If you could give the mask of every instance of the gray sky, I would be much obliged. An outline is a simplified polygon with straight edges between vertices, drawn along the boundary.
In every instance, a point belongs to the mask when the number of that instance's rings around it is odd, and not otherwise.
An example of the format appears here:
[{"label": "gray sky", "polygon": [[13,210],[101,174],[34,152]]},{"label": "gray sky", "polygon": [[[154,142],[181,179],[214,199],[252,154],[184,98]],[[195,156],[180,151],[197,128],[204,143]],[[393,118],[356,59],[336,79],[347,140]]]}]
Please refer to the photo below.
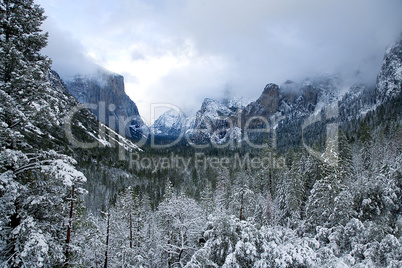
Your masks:
[{"label": "gray sky", "polygon": [[272,82],[280,84],[288,80],[298,80],[320,74],[339,73],[350,79],[359,69],[360,79],[373,83],[381,65],[386,48],[398,38],[402,30],[402,0],[308,0],[304,1],[298,0],[144,0],[36,0],[45,10],[48,17],[43,28],[50,33],[49,44],[44,53],[53,58],[53,68],[64,77],[88,71],[92,62],[125,76],[126,92],[137,105],[148,123],[151,103],[169,103],[181,107],[186,113],[193,112],[199,108],[203,99],[207,97],[221,99],[225,89],[230,88],[234,96],[241,96],[251,99],[258,98],[266,84]]}]

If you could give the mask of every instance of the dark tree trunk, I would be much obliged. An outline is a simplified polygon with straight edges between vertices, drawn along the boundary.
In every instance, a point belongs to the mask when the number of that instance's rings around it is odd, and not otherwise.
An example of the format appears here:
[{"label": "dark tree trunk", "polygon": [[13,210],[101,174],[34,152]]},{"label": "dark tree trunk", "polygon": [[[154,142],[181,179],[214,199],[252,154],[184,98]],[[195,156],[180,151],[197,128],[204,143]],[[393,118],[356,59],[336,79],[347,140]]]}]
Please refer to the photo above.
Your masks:
[{"label": "dark tree trunk", "polygon": [[269,191],[271,196],[273,196],[273,189],[272,174],[272,163],[271,163],[268,169],[268,175]]},{"label": "dark tree trunk", "polygon": [[107,219],[107,229],[106,246],[105,257],[104,268],[107,268],[108,262],[108,246],[109,242],[110,226],[110,210],[108,210]]},{"label": "dark tree trunk", "polygon": [[130,247],[132,250],[133,244],[133,237],[132,222],[132,214],[130,209],[130,216],[129,220],[130,228]]},{"label": "dark tree trunk", "polygon": [[71,238],[72,219],[73,215],[74,203],[74,195],[75,187],[73,184],[72,186],[71,200],[70,207],[69,220],[67,232],[66,245],[66,249],[65,253],[66,259],[65,266],[66,268],[69,264],[70,259],[69,252],[69,245]]},{"label": "dark tree trunk", "polygon": [[239,220],[242,220],[243,204],[244,200],[244,189],[242,189],[241,192],[241,202],[240,207]]}]

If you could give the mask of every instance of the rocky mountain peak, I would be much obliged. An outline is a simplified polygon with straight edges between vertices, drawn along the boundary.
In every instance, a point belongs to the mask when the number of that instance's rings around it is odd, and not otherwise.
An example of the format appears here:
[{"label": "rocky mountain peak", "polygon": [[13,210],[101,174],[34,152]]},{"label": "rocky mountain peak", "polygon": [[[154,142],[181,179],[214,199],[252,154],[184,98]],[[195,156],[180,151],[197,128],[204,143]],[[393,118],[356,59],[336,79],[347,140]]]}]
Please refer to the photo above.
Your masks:
[{"label": "rocky mountain peak", "polygon": [[209,98],[205,98],[203,102],[201,107],[200,112],[204,114],[206,113],[211,114],[211,116],[227,115],[231,113],[231,110],[225,105],[215,100]]},{"label": "rocky mountain peak", "polygon": [[280,90],[278,85],[271,83],[267,85],[266,85],[262,94],[256,102],[257,104],[262,105],[268,107],[277,107],[279,95],[279,90]]},{"label": "rocky mountain peak", "polygon": [[271,83],[266,85],[261,96],[255,101],[246,106],[245,111],[245,118],[249,118],[251,116],[268,116],[274,114],[277,110],[279,106],[280,92],[279,86],[275,84]]},{"label": "rocky mountain peak", "polygon": [[181,131],[184,126],[182,126],[186,123],[184,122],[186,118],[184,114],[175,110],[172,109],[162,114],[154,123],[151,127],[151,132],[153,135],[160,136],[170,136],[179,135]]},{"label": "rocky mountain peak", "polygon": [[[98,68],[93,73],[84,75],[77,75],[71,78],[65,80],[68,92],[79,100],[79,102],[92,106],[90,110],[95,113],[99,120],[117,130],[124,127],[125,135],[135,139],[139,139],[142,137],[142,133],[146,127],[143,121],[141,120],[137,106],[128,96],[125,92],[123,76],[109,71],[102,68]],[[125,126],[119,126],[119,120],[124,121]],[[114,118],[114,122],[109,122],[109,118]]]}]

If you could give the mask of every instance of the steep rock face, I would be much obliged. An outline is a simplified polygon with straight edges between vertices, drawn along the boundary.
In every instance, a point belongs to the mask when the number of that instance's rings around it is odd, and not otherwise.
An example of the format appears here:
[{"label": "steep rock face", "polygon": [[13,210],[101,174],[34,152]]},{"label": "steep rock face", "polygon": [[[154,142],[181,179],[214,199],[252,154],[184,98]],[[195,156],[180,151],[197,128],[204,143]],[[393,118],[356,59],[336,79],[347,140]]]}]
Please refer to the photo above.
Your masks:
[{"label": "steep rock face", "polygon": [[397,97],[401,96],[402,80],[402,34],[399,40],[392,48],[390,48],[387,52],[384,58],[383,64],[380,72],[377,78],[377,82],[376,95],[377,104],[383,103]]},{"label": "steep rock face", "polygon": [[233,112],[233,111],[223,104],[219,103],[218,101],[207,98],[203,101],[203,102],[200,110],[197,112],[196,117],[195,124],[194,128],[206,128],[208,124],[215,127],[219,125],[219,120],[222,118],[226,118],[230,116]]},{"label": "steep rock face", "polygon": [[124,88],[124,77],[120,75],[102,69],[98,69],[92,75],[78,75],[70,79],[66,80],[66,85],[69,93],[78,99],[82,103],[86,104],[94,112],[100,121],[121,132],[123,131],[126,136],[139,140],[147,129],[140,117],[138,109],[136,105],[126,94]]},{"label": "steep rock face", "polygon": [[[306,80],[301,83],[297,83],[290,81],[288,81],[281,86],[271,83],[266,86],[261,96],[256,101],[249,104],[244,110],[242,117],[243,126],[260,127],[267,127],[256,117],[261,117],[267,119],[275,119],[275,117],[280,117],[301,118],[312,112],[315,108],[320,98],[322,90],[317,83]],[[254,121],[253,118],[257,118]]]},{"label": "steep rock face", "polygon": [[251,116],[269,116],[274,114],[278,110],[280,99],[279,86],[271,83],[266,86],[262,94],[256,101],[251,103],[246,107],[245,112],[245,117],[247,118]]},{"label": "steep rock face", "polygon": [[306,80],[301,83],[297,83],[290,81],[288,81],[281,86],[271,83],[266,86],[262,94],[257,101],[251,103],[245,108],[244,117],[246,120],[254,116],[270,117],[276,114],[286,115],[303,116],[313,111],[318,102],[320,97],[323,93],[319,83]]}]

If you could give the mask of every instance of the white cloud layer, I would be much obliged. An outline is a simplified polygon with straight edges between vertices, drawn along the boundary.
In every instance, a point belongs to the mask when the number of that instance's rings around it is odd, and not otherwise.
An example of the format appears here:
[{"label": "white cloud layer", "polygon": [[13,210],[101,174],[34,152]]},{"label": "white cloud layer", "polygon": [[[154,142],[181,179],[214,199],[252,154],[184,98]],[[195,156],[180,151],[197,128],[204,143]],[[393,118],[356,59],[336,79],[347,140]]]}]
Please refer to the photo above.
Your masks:
[{"label": "white cloud layer", "polygon": [[92,61],[110,70],[125,75],[126,92],[138,104],[141,114],[148,115],[150,103],[168,102],[182,107],[186,112],[198,109],[204,97],[221,98],[225,87],[230,86],[234,95],[257,99],[266,84],[270,82],[281,83],[288,79],[296,80],[322,73],[339,73],[349,78],[359,70],[360,79],[373,83],[380,68],[386,47],[397,39],[402,30],[402,0],[339,0],[335,1],[309,0],[283,0],[279,1],[257,0],[250,1],[240,0],[113,0],[102,1],[88,0],[39,0],[39,4],[44,7],[49,18],[44,27],[50,34],[49,45],[45,52],[53,59],[54,67],[63,77],[87,70]]}]

